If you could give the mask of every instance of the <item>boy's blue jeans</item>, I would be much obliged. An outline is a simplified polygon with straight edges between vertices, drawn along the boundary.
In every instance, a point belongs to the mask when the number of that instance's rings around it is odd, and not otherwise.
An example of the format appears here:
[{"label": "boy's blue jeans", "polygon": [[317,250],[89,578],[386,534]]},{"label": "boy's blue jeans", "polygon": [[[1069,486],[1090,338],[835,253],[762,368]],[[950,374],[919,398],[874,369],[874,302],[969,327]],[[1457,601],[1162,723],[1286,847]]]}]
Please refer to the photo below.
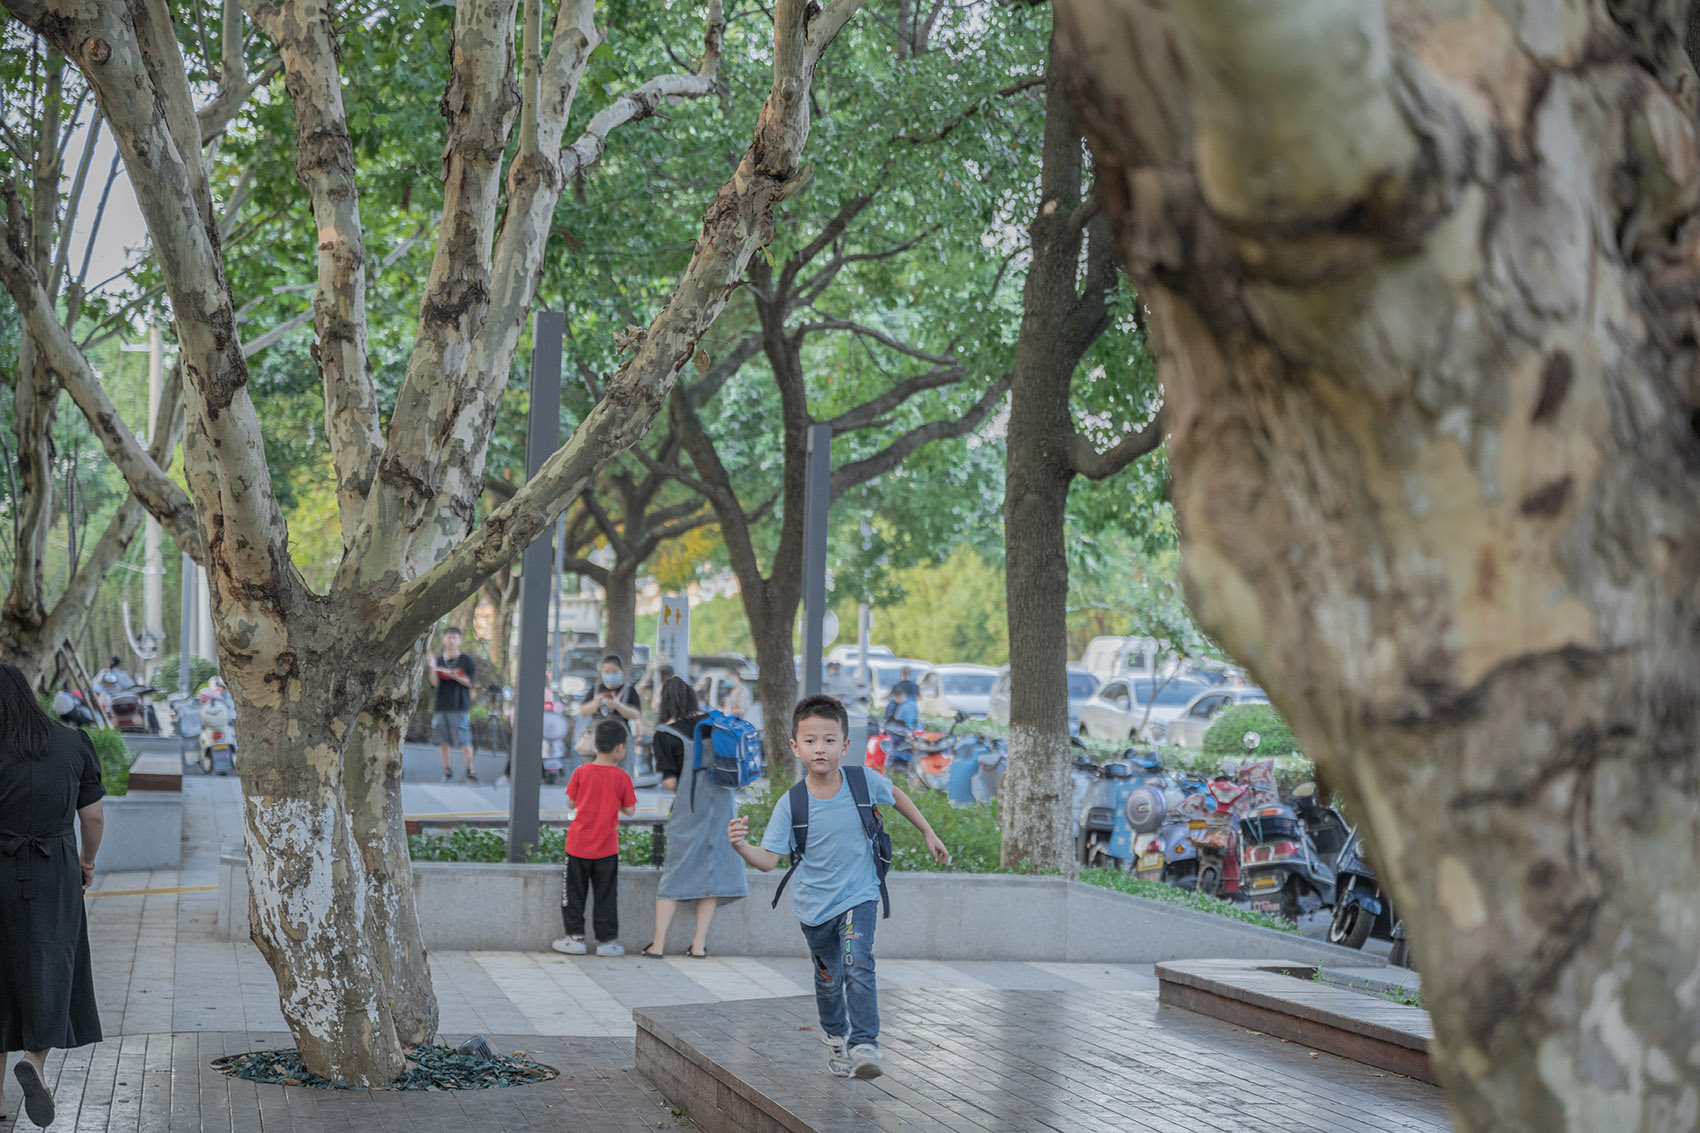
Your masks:
[{"label": "boy's blue jeans", "polygon": [[873,948],[880,903],[875,901],[861,904],[818,926],[802,925],[802,930],[811,952],[815,978],[814,984],[821,1026],[828,1036],[848,1036],[848,1045],[877,1044],[879,1025]]}]

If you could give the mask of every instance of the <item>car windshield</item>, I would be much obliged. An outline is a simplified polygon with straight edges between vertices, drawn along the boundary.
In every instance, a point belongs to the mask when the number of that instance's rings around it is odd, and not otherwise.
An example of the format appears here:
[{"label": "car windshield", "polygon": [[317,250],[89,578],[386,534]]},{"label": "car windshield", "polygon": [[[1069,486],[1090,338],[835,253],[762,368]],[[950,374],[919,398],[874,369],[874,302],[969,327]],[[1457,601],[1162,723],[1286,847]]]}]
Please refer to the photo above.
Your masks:
[{"label": "car windshield", "polygon": [[564,672],[571,673],[596,672],[599,668],[603,652],[598,648],[575,648],[570,650],[564,663]]},{"label": "car windshield", "polygon": [[1068,695],[1071,700],[1079,700],[1091,697],[1096,691],[1099,683],[1096,677],[1083,673],[1069,673],[1068,678]]},{"label": "car windshield", "polygon": [[966,673],[943,674],[942,681],[944,692],[953,694],[977,696],[989,695],[995,679],[995,674]]},{"label": "car windshield", "polygon": [[1201,690],[1197,683],[1188,681],[1171,681],[1161,686],[1152,702],[1152,689],[1157,682],[1142,680],[1133,683],[1133,697],[1140,704],[1151,702],[1157,705],[1172,706],[1183,706],[1189,703]]}]

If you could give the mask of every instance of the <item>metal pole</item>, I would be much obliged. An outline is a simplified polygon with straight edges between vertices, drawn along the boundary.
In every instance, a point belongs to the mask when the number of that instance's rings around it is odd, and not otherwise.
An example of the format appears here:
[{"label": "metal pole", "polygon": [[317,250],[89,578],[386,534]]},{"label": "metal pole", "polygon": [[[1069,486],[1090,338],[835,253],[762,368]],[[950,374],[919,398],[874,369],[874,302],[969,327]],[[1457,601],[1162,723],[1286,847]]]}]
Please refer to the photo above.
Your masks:
[{"label": "metal pole", "polygon": [[823,622],[826,612],[826,584],[828,521],[830,508],[831,441],[832,431],[829,425],[812,425],[806,434],[805,532],[803,592],[804,616],[802,662],[802,691],[805,696],[820,694],[822,685]]},{"label": "metal pole", "polygon": [[[151,683],[163,643],[163,582],[162,527],[150,512],[145,521],[145,539],[143,613],[143,639],[153,643],[154,659],[145,661],[143,667],[143,683]],[[150,327],[150,355],[148,377],[148,444],[152,446],[162,392],[163,341],[159,326]]]},{"label": "metal pole", "polygon": [[860,603],[858,610],[858,630],[859,656],[857,672],[857,683],[864,689],[869,689],[871,674],[868,655],[871,635],[871,606],[867,603]]},{"label": "metal pole", "polygon": [[552,612],[551,626],[552,634],[552,653],[554,678],[558,687],[563,675],[562,637],[561,622],[563,611],[562,589],[564,569],[565,545],[565,512],[557,518],[554,535],[554,576],[551,590]]},{"label": "metal pole", "polygon": [[[549,585],[553,571],[551,539],[545,536],[535,541],[523,552],[513,736],[511,754],[510,815],[506,860],[516,863],[523,862],[527,846],[538,843],[545,663],[549,641],[546,626],[549,609]],[[539,311],[534,317],[526,459],[527,479],[535,477],[545,460],[558,449],[564,329],[564,313]]]},{"label": "metal pole", "polygon": [[[188,697],[191,692],[191,631],[194,603],[195,577],[195,564],[188,554],[184,553],[181,557],[181,584],[180,591],[179,666],[178,689],[181,696]],[[187,764],[188,758],[187,740],[179,726],[174,729],[178,734],[180,759]]]}]

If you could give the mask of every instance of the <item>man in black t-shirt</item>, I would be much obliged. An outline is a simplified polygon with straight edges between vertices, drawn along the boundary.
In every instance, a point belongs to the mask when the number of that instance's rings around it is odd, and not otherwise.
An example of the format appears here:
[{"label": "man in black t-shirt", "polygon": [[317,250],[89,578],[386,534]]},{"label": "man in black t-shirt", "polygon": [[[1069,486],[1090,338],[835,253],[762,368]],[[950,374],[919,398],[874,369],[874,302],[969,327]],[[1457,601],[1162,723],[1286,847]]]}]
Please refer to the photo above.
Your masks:
[{"label": "man in black t-shirt", "polygon": [[443,631],[443,656],[426,655],[427,678],[435,690],[432,723],[432,738],[439,746],[445,783],[453,780],[449,751],[452,745],[460,745],[467,781],[476,783],[470,727],[471,690],[477,666],[471,657],[460,652],[461,630],[452,626]]},{"label": "man in black t-shirt", "polygon": [[635,686],[626,681],[623,660],[619,654],[609,653],[602,659],[599,685],[591,688],[582,699],[578,711],[581,718],[615,716],[624,720],[635,739],[637,734],[636,727],[641,721],[642,699]]}]

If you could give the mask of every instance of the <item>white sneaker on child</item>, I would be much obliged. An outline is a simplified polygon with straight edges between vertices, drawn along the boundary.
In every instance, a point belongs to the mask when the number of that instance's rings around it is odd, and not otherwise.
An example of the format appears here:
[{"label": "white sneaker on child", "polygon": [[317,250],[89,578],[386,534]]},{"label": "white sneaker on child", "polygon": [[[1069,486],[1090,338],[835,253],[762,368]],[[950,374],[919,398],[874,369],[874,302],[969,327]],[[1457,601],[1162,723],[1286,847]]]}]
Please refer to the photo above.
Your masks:
[{"label": "white sneaker on child", "polygon": [[822,1035],[822,1040],[829,1048],[829,1069],[836,1077],[850,1077],[850,1064],[847,1051],[847,1036]]},{"label": "white sneaker on child", "polygon": [[571,955],[585,955],[588,950],[583,936],[564,936],[552,942],[551,947],[556,952]]},{"label": "white sneaker on child", "polygon": [[595,953],[600,957],[617,957],[625,955],[625,949],[617,941],[610,941],[599,944]]},{"label": "white sneaker on child", "polygon": [[850,1076],[857,1079],[870,1079],[878,1077],[883,1073],[880,1050],[872,1044],[859,1044],[850,1050]]}]

